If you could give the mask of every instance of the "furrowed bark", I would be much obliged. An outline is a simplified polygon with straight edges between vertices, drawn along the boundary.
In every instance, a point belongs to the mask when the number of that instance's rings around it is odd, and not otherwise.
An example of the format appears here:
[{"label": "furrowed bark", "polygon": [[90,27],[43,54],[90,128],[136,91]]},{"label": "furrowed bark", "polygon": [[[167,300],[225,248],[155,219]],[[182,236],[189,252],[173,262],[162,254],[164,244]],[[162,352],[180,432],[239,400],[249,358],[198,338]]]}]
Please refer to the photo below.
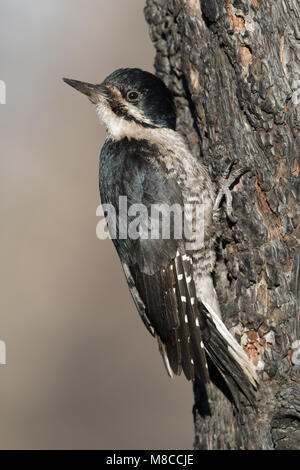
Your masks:
[{"label": "furrowed bark", "polygon": [[299,220],[300,212],[300,4],[295,0],[147,0],[145,14],[156,51],[155,67],[158,76],[164,80],[175,96],[178,116],[177,129],[187,136],[192,152],[206,164],[213,179],[218,181],[231,160],[236,160],[239,167],[251,166],[251,173],[243,177],[233,191],[233,209],[238,222],[232,225],[223,215],[218,246],[218,260],[215,275],[215,283],[221,305],[223,321],[235,335],[259,370],[260,381],[256,412],[242,397],[239,412],[217,387],[211,384],[208,388],[209,409],[202,406],[203,389],[195,384],[195,449],[300,449],[300,252],[299,248],[300,230]]}]

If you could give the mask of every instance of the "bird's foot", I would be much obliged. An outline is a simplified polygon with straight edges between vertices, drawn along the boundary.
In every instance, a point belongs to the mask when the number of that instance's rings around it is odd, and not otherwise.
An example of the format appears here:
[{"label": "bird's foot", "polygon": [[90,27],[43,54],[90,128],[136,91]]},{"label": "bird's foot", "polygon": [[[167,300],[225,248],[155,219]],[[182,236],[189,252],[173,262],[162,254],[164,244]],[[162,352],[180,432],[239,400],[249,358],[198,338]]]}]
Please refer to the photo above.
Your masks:
[{"label": "bird's foot", "polygon": [[220,207],[221,202],[224,196],[225,197],[226,203],[226,213],[229,220],[233,223],[237,223],[237,218],[232,215],[233,208],[232,207],[232,196],[230,188],[233,184],[237,180],[244,174],[250,171],[250,167],[240,168],[232,172],[232,168],[235,162],[234,161],[229,164],[219,182],[219,191],[215,202],[213,212],[217,213]]}]

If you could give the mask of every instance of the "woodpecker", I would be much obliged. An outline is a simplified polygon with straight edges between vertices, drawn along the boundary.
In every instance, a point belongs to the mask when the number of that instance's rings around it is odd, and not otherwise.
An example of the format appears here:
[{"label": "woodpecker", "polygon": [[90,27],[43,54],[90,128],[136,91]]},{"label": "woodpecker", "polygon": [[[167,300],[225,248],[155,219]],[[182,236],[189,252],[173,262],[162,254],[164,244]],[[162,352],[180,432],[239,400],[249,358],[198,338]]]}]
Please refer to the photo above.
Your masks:
[{"label": "woodpecker", "polygon": [[[252,402],[258,381],[254,366],[242,348],[223,323],[212,275],[215,268],[215,226],[221,200],[226,196],[228,217],[232,218],[230,186],[243,172],[239,170],[231,174],[230,167],[218,187],[211,179],[205,166],[191,154],[184,137],[176,129],[176,111],[172,93],[160,79],[151,73],[135,68],[117,69],[98,85],[67,79],[63,79],[67,84],[86,95],[96,108],[97,115],[107,131],[107,137],[100,155],[99,184],[102,204],[110,204],[119,212],[118,200],[126,195],[128,205],[141,204],[149,209],[154,204],[176,205],[188,209],[184,219],[190,230],[180,238],[146,238],[115,237],[113,241],[118,253],[129,288],[137,309],[147,329],[156,338],[166,368],[170,376],[178,375],[183,371],[188,380],[200,379],[204,384],[210,380],[207,357],[213,363],[231,390],[235,387]],[[195,206],[203,207],[203,244],[195,247]]]}]

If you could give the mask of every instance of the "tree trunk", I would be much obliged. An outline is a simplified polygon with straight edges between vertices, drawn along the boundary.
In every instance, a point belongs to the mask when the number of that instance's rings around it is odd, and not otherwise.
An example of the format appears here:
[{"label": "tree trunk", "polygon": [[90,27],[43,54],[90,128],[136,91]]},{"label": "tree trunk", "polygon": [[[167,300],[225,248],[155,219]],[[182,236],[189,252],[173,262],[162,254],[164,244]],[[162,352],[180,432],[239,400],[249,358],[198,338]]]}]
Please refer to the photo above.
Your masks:
[{"label": "tree trunk", "polygon": [[218,261],[214,277],[224,322],[235,335],[258,368],[260,379],[256,411],[242,398],[239,412],[214,384],[208,386],[209,409],[203,409],[201,398],[203,392],[199,384],[195,384],[195,449],[295,449],[300,447],[300,324],[299,320],[300,292],[299,208],[300,196],[300,41],[300,9],[298,0],[151,0],[147,0],[145,14],[157,53],[155,63],[157,75],[162,78],[175,95],[178,116],[177,129],[187,136],[190,147],[194,154],[203,160],[214,180],[218,180],[230,161],[236,160],[239,167],[250,167],[252,171],[233,189],[233,209],[238,221],[234,225],[222,216],[222,232],[217,247]]}]

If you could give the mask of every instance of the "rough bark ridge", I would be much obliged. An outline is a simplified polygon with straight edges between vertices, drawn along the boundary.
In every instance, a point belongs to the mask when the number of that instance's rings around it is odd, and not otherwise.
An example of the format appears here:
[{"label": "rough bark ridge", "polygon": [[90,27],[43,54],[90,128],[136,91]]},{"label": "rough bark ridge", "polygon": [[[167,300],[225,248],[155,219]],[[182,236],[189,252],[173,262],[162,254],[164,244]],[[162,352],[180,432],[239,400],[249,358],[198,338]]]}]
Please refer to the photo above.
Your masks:
[{"label": "rough bark ridge", "polygon": [[[215,282],[221,305],[224,321],[241,343],[260,371],[260,389],[257,395],[257,413],[242,399],[240,413],[236,412],[232,405],[213,384],[209,388],[210,413],[195,406],[195,449],[279,449],[300,448],[300,409],[299,352],[300,328],[299,316],[300,274],[299,231],[300,173],[300,9],[298,0],[151,0],[147,0],[145,14],[157,53],[155,64],[157,73],[174,93],[178,112],[178,130],[186,134],[193,152],[205,162],[214,180],[218,180],[230,160],[236,159],[239,166],[250,166],[253,171],[234,188],[234,212],[239,221],[231,226],[223,216],[222,233],[218,246],[218,263],[215,275]],[[201,399],[201,388],[195,385],[196,405]]]}]

